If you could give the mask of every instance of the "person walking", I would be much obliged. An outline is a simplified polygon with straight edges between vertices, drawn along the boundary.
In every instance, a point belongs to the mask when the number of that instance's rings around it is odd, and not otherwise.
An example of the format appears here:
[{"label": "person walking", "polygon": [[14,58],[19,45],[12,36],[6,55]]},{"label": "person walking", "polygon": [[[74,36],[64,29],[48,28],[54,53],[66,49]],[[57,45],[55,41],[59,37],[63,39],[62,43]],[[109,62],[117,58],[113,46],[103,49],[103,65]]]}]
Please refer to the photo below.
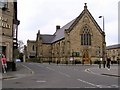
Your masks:
[{"label": "person walking", "polygon": [[110,69],[110,65],[111,59],[109,58],[107,58],[107,67],[109,71]]},{"label": "person walking", "polygon": [[58,64],[58,59],[57,61],[57,66]]},{"label": "person walking", "polygon": [[3,73],[6,73],[7,67],[5,55],[2,55],[1,61],[2,63],[2,67]]}]

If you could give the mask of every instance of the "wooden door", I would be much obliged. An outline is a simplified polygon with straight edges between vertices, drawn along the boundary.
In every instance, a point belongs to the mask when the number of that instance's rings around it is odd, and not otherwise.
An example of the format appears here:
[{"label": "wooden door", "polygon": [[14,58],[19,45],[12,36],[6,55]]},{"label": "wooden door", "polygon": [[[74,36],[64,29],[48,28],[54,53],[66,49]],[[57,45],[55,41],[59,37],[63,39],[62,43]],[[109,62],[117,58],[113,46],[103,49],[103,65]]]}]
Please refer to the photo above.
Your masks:
[{"label": "wooden door", "polygon": [[87,50],[86,50],[83,55],[83,58],[84,64],[89,64],[90,62],[89,54]]}]

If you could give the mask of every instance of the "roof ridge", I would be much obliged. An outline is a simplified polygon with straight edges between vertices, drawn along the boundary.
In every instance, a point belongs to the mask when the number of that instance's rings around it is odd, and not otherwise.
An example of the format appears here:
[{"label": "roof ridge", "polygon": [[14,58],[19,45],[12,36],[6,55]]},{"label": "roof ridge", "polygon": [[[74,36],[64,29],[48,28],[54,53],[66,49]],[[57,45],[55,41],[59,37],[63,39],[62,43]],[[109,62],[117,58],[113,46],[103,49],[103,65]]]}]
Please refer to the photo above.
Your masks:
[{"label": "roof ridge", "polygon": [[119,46],[120,44],[112,44],[114,45],[109,45],[106,47],[113,46]]},{"label": "roof ridge", "polygon": [[108,49],[120,48],[120,44],[116,44],[107,46],[105,47]]}]

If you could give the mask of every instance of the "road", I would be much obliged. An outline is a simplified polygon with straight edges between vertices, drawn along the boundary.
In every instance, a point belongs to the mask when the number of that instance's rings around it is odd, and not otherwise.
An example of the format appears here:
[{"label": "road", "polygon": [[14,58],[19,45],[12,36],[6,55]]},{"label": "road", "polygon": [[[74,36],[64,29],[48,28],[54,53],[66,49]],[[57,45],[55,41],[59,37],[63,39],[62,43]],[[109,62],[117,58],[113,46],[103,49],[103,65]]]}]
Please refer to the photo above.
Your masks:
[{"label": "road", "polygon": [[118,84],[118,78],[116,77],[105,76],[91,73],[90,73],[85,70],[92,67],[97,67],[94,65],[76,65],[62,65],[50,64],[50,65],[46,63],[47,64],[33,63],[25,63],[21,64],[23,65],[30,70],[32,70],[33,73],[32,74],[25,77],[14,79],[3,80],[3,88],[116,88]]}]

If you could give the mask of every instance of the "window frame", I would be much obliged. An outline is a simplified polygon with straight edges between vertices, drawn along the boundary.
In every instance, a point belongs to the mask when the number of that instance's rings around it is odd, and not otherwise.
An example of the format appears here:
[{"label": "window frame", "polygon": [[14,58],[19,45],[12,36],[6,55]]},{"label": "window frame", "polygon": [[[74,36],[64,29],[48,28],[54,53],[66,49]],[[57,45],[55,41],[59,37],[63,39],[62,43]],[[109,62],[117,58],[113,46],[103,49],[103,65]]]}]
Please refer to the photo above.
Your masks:
[{"label": "window frame", "polygon": [[91,38],[90,29],[86,26],[85,25],[82,29],[82,34],[80,35],[81,39],[80,37],[81,41],[81,45],[85,45],[90,46],[91,44]]}]

